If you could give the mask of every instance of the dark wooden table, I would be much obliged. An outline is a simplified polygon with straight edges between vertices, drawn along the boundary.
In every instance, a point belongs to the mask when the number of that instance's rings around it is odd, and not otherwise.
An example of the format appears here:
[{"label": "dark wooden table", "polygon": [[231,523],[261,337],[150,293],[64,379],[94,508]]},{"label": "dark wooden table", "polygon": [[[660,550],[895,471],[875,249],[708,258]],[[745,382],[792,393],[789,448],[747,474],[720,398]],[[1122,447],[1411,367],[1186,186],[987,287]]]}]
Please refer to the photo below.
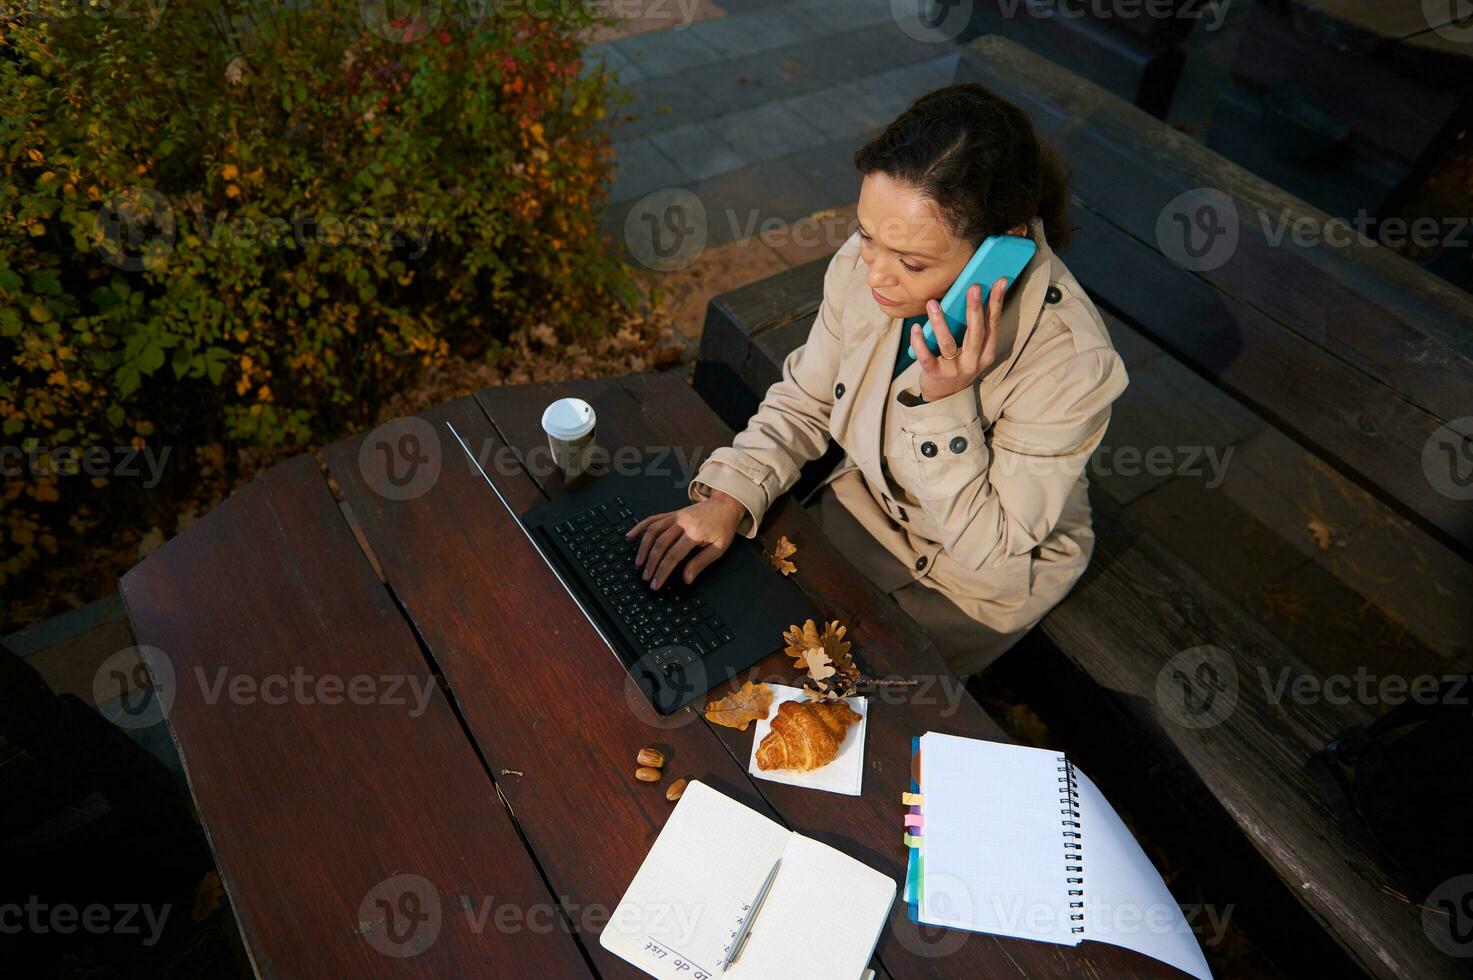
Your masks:
[{"label": "dark wooden table", "polygon": [[[664,463],[673,479],[731,435],[686,384],[669,374],[606,381],[488,389],[368,433],[280,464],[149,557],[123,579],[122,589],[139,643],[147,645],[167,717],[255,970],[262,976],[638,976],[598,944],[599,933],[673,807],[663,796],[670,777],[692,777],[903,882],[902,807],[911,738],[930,729],[1002,740],[1005,734],[962,689],[919,628],[830,549],[795,502],[780,504],[762,532],[766,545],[784,533],[798,545],[796,580],[826,614],[849,624],[857,655],[870,674],[921,678],[910,697],[877,698],[869,717],[863,797],[854,798],[751,779],[746,770],[752,733],[711,726],[693,709],[658,720],[626,682],[626,675],[444,429],[452,422],[518,512],[567,488],[543,465],[540,411],[553,398],[576,394],[596,406],[600,445]],[[1177,971],[1128,951],[1092,943],[1070,948],[915,926],[898,899],[873,963],[882,977],[1176,976]],[[668,779],[657,786],[634,781],[635,752],[652,743],[666,750]],[[795,679],[779,651],[753,671],[767,680]]]}]

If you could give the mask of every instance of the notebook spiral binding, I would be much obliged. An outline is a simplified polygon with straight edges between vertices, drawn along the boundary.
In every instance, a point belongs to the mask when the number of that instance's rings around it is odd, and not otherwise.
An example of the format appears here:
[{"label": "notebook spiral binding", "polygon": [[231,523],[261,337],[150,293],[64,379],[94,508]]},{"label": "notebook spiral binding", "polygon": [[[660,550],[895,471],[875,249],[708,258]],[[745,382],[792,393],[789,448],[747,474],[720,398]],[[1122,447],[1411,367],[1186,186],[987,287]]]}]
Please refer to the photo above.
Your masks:
[{"label": "notebook spiral binding", "polygon": [[1071,931],[1076,934],[1084,933],[1083,870],[1082,838],[1079,818],[1079,795],[1074,766],[1065,756],[1058,756],[1058,777],[1065,853],[1064,857],[1070,909]]}]

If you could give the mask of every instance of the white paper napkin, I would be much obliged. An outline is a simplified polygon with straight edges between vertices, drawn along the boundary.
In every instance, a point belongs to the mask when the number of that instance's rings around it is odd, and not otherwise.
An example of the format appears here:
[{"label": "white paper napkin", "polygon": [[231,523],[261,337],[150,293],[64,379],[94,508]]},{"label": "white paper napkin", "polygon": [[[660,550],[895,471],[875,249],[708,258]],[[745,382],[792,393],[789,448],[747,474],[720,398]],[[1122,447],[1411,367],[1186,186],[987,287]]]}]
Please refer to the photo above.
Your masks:
[{"label": "white paper napkin", "polygon": [[777,684],[770,684],[774,696],[767,719],[756,721],[748,772],[761,779],[853,796],[861,795],[865,735],[867,724],[867,698],[854,696],[843,700],[860,715],[860,721],[850,727],[834,761],[809,773],[784,770],[760,770],[757,764],[757,748],[771,729],[770,721],[776,716],[780,704],[786,701],[803,700],[807,698],[801,689]]}]

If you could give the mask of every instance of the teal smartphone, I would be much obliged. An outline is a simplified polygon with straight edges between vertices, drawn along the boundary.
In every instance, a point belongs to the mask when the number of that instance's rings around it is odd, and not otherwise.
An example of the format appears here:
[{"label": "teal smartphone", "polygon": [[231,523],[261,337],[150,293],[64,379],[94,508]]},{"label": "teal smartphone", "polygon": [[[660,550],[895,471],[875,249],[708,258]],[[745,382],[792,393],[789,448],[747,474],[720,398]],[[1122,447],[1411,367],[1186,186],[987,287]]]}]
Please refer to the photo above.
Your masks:
[{"label": "teal smartphone", "polygon": [[[972,284],[981,284],[985,304],[992,285],[999,278],[1007,279],[1005,289],[1009,288],[1036,253],[1037,245],[1030,238],[1008,235],[988,237],[969,261],[941,301],[942,313],[958,347],[962,344],[967,326],[966,293]],[[928,319],[923,325],[923,337],[932,355],[940,356],[940,348]],[[916,359],[913,345],[908,344],[903,354],[905,367]]]}]

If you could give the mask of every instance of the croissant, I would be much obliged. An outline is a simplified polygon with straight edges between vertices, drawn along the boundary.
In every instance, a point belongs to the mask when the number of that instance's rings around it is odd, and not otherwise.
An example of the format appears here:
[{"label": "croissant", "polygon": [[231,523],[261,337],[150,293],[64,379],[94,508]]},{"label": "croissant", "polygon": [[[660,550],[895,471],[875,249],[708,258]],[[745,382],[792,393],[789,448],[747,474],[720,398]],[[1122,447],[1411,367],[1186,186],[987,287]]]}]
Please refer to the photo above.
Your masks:
[{"label": "croissant", "polygon": [[815,770],[833,761],[851,725],[859,721],[861,716],[842,701],[783,701],[771,723],[771,729],[758,746],[756,757],[759,770],[781,769],[803,772]]}]

